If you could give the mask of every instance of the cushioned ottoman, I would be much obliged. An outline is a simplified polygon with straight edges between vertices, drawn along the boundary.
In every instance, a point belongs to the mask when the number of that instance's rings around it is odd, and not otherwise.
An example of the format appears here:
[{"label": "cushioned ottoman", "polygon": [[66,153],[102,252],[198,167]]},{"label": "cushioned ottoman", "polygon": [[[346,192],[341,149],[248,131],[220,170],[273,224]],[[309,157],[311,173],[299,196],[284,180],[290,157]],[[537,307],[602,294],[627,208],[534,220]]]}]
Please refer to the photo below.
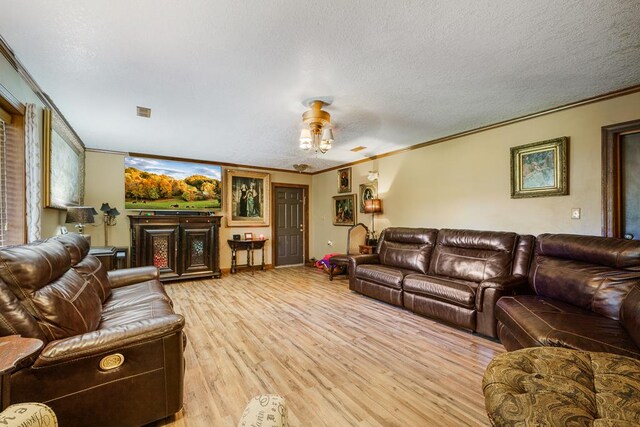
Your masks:
[{"label": "cushioned ottoman", "polygon": [[586,352],[554,347],[536,347],[523,349],[503,354],[493,359],[486,369],[483,380],[486,409],[493,426],[640,426],[640,360],[608,353]]}]

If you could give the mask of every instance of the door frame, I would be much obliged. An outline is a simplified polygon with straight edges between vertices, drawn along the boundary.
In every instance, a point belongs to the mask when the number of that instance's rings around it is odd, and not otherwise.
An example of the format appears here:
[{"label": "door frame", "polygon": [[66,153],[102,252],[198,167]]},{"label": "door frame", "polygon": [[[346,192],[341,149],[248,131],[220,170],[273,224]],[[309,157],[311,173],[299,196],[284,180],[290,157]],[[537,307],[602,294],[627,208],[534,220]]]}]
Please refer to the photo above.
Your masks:
[{"label": "door frame", "polygon": [[309,245],[309,205],[308,201],[309,189],[309,185],[303,184],[294,184],[278,182],[272,182],[271,185],[271,228],[272,240],[271,244],[272,264],[275,268],[277,265],[277,229],[275,220],[276,218],[276,188],[299,188],[303,190],[303,213],[304,217],[303,226],[303,263],[308,263]]},{"label": "door frame", "polygon": [[620,155],[620,138],[625,135],[632,133],[640,132],[640,120],[635,120],[602,127],[602,236],[622,238],[621,229],[621,214]]}]

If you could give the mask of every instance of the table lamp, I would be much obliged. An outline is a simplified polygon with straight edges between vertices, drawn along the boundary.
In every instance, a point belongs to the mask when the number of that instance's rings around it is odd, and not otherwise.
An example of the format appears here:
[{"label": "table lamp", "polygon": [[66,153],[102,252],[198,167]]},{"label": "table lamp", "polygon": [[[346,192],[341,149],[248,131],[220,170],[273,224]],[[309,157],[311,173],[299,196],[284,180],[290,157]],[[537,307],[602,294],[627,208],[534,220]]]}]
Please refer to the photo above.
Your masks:
[{"label": "table lamp", "polygon": [[85,224],[95,223],[94,216],[95,208],[88,206],[79,206],[77,207],[67,207],[67,213],[65,223],[75,223],[75,227],[78,233],[82,235],[90,241],[90,235],[84,235],[84,228]]}]

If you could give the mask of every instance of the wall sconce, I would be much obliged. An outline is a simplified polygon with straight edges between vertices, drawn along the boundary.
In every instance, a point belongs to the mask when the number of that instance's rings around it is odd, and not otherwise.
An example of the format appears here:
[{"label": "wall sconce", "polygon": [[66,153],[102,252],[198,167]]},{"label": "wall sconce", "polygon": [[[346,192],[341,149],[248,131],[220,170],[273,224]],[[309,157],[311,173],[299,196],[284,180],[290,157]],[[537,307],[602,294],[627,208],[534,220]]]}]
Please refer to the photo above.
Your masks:
[{"label": "wall sconce", "polygon": [[372,246],[377,245],[377,239],[375,229],[375,213],[383,213],[382,204],[382,199],[369,199],[365,200],[364,207],[364,213],[372,213],[372,225],[371,238],[368,239],[368,244]]},{"label": "wall sconce", "polygon": [[108,203],[104,202],[100,209],[103,213],[103,217],[105,240],[105,246],[108,246],[108,227],[117,225],[117,221],[116,217],[121,214],[119,212],[116,208],[111,208]]},{"label": "wall sconce", "polygon": [[379,176],[379,172],[377,171],[369,171],[367,177],[368,181],[372,182],[377,180]]}]

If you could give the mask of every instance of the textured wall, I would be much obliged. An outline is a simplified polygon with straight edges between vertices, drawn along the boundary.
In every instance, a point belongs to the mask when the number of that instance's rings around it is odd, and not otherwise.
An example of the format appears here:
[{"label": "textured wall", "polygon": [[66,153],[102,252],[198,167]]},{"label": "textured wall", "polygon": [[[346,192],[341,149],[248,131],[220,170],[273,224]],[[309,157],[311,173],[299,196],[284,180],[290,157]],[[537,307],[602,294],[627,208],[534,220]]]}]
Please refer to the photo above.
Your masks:
[{"label": "textured wall", "polygon": [[[388,226],[415,226],[504,230],[524,233],[561,232],[600,235],[601,228],[601,127],[640,118],[640,92],[629,95],[574,108],[427,147],[353,166],[353,191],[357,192],[358,184],[365,182],[368,170],[379,170],[379,195],[384,201],[384,213],[376,221],[376,230]],[[570,195],[544,198],[510,199],[510,147],[536,142],[566,135],[570,138],[569,170],[570,180]],[[320,257],[327,252],[344,251],[346,244],[346,227],[331,226],[331,197],[336,195],[336,170],[313,176],[312,200],[315,207],[311,228],[312,234],[311,256]],[[582,209],[582,220],[570,220],[570,212],[573,207]],[[358,220],[370,226],[371,215],[359,213]],[[327,245],[328,239],[336,242],[332,248]]]}]

